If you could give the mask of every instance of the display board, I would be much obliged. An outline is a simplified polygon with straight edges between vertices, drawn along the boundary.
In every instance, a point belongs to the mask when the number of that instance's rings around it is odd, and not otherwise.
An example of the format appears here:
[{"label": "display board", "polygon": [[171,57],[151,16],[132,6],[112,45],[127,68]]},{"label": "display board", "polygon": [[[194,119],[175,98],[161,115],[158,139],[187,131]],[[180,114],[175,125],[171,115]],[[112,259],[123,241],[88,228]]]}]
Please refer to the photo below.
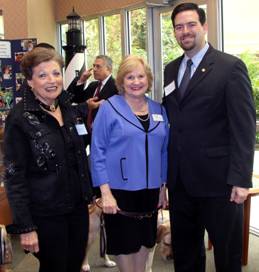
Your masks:
[{"label": "display board", "polygon": [[31,50],[37,43],[37,39],[33,38],[28,39],[6,40],[0,40],[0,127],[4,125],[4,122],[10,108],[21,100],[22,96],[20,89],[24,78],[20,70],[20,63],[23,56],[26,52]]}]

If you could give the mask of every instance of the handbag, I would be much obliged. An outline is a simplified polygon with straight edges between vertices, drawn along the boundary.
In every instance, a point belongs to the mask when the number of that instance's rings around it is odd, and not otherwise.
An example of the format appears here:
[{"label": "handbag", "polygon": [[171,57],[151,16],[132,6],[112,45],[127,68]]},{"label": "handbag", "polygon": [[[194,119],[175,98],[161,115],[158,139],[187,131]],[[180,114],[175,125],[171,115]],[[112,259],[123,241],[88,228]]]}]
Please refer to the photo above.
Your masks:
[{"label": "handbag", "polygon": [[11,241],[9,236],[6,231],[6,229],[4,225],[0,225],[0,265],[9,264],[13,261],[12,260],[13,255]]}]

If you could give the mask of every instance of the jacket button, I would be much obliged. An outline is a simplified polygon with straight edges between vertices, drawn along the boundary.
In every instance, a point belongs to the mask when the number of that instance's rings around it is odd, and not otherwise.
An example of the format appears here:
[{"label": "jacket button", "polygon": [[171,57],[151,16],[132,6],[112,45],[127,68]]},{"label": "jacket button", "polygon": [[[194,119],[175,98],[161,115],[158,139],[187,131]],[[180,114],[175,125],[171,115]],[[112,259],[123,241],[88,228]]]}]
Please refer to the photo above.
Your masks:
[{"label": "jacket button", "polygon": [[86,176],[83,174],[81,174],[82,179],[84,177]]}]

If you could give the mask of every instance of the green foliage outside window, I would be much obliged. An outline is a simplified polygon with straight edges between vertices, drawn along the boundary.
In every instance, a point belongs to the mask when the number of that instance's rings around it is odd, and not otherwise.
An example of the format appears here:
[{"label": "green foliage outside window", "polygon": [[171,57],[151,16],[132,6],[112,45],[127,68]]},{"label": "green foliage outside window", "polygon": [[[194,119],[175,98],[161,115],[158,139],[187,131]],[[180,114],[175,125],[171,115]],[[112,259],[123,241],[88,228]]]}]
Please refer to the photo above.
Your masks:
[{"label": "green foliage outside window", "polygon": [[114,15],[104,17],[105,21],[105,40],[106,54],[113,59],[113,75],[116,76],[119,64],[120,64],[122,56],[121,39],[121,22],[119,13]]},{"label": "green foliage outside window", "polygon": [[162,49],[162,53],[163,67],[164,67],[171,61],[183,54],[183,51],[178,44],[174,36],[171,18],[171,11],[164,13],[161,16],[161,31]]},{"label": "green foliage outside window", "polygon": [[88,68],[92,67],[94,61],[96,56],[99,55],[99,35],[98,18],[87,21],[85,21],[85,30],[86,46],[87,62],[87,66]]},{"label": "green foliage outside window", "polygon": [[259,58],[256,54],[246,51],[239,55],[239,56],[245,63],[247,67],[249,75],[251,80],[253,91],[254,99],[256,107],[257,118],[259,118]]},{"label": "green foliage outside window", "polygon": [[143,57],[145,59],[147,59],[147,30],[146,13],[146,9],[142,8],[144,9],[139,9],[133,10],[129,12],[130,16],[130,24],[131,50],[131,54]]}]

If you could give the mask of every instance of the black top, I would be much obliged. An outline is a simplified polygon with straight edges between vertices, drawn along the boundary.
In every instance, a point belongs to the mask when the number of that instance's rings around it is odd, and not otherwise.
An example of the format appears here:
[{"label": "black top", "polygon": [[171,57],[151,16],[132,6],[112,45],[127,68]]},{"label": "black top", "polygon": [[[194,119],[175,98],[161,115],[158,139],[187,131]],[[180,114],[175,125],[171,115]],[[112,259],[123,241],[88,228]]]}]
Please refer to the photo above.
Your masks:
[{"label": "black top", "polygon": [[25,89],[23,100],[16,105],[10,112],[6,120],[4,144],[5,152],[4,162],[6,169],[6,178],[5,185],[7,192],[8,198],[12,211],[14,224],[8,229],[12,233],[24,233],[36,229],[33,220],[33,215],[40,216],[46,216],[69,213],[75,209],[78,204],[86,201],[90,201],[91,193],[91,189],[88,172],[89,173],[83,137],[78,135],[75,124],[78,116],[85,118],[86,114],[86,105],[73,107],[70,105],[69,96],[63,91],[59,98],[59,101],[63,119],[64,127],[61,128],[56,119],[40,107],[31,91]]}]

